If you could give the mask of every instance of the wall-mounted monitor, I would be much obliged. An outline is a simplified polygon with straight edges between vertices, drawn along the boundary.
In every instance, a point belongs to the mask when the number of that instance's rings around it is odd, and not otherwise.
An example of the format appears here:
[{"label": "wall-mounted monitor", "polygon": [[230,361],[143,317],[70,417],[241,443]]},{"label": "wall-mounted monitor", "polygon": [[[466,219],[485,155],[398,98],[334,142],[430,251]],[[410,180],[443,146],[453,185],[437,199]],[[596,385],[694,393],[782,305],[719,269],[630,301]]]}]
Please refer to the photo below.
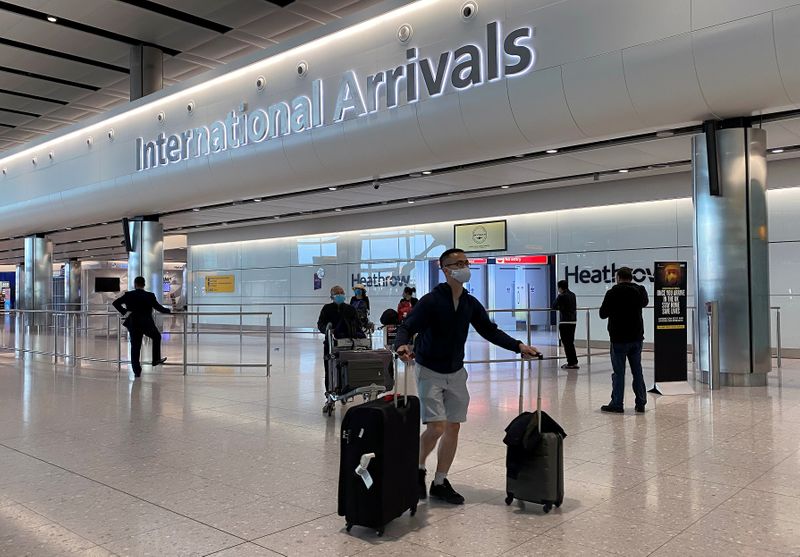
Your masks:
[{"label": "wall-mounted monitor", "polygon": [[494,252],[507,250],[507,222],[504,220],[493,221],[477,222],[458,224],[454,225],[454,247],[461,249],[465,252]]},{"label": "wall-mounted monitor", "polygon": [[95,277],[95,292],[118,292],[121,290],[120,281],[120,277]]}]

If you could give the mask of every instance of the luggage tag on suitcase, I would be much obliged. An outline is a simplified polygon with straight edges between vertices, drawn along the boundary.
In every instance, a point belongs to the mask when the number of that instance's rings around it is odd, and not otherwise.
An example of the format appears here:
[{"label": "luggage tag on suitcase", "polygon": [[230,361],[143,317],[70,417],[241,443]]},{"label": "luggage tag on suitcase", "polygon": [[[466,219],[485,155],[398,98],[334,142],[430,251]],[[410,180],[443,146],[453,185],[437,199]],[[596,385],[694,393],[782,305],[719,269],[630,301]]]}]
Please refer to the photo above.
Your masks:
[{"label": "luggage tag on suitcase", "polygon": [[376,456],[375,453],[366,453],[361,456],[359,465],[355,469],[356,474],[360,476],[365,485],[367,489],[371,488],[374,482],[368,470],[369,463]]}]

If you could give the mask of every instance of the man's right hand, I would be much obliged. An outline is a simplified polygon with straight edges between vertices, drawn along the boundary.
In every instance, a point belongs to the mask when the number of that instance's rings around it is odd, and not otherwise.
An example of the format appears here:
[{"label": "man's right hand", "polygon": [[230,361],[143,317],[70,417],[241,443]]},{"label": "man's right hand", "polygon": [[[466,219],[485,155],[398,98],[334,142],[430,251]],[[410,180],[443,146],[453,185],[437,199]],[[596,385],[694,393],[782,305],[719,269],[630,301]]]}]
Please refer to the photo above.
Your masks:
[{"label": "man's right hand", "polygon": [[415,355],[413,349],[411,345],[403,345],[397,348],[397,353],[401,360],[405,362],[410,362],[414,360]]}]

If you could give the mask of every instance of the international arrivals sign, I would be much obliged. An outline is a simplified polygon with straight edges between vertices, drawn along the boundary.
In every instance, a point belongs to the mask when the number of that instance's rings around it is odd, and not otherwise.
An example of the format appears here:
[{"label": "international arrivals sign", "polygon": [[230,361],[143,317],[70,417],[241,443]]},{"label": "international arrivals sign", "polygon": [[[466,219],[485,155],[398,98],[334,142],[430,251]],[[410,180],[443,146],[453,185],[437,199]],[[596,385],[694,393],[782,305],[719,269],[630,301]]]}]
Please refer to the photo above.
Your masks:
[{"label": "international arrivals sign", "polygon": [[[321,79],[311,81],[307,94],[277,101],[265,107],[231,111],[222,118],[208,124],[168,134],[161,132],[153,139],[136,138],[136,170],[142,171],[239,148],[306,131],[311,129],[419,101],[422,89],[430,97],[442,96],[447,86],[459,91],[501,79],[522,75],[530,71],[535,63],[535,51],[531,44],[533,29],[525,25],[503,34],[498,21],[487,24],[484,44],[465,44],[453,50],[447,50],[431,57],[421,57],[417,48],[407,48],[404,63],[362,77],[352,70],[346,71],[341,77],[336,91],[333,114],[325,114],[325,92]],[[401,88],[405,88],[405,95],[400,95]]]}]

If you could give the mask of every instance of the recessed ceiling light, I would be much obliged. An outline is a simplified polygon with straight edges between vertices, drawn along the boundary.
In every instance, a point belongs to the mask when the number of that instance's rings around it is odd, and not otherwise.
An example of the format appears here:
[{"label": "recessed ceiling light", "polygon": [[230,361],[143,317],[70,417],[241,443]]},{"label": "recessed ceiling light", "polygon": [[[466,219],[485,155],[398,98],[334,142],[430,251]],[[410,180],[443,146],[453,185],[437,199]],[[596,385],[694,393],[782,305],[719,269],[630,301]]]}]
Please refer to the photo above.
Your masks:
[{"label": "recessed ceiling light", "polygon": [[82,243],[82,240],[77,240],[77,243]]},{"label": "recessed ceiling light", "polygon": [[428,175],[432,174],[432,171],[423,171],[422,174],[424,175]]},{"label": "recessed ceiling light", "polygon": [[104,225],[108,225],[108,222],[103,222],[100,224]]},{"label": "recessed ceiling light", "polygon": [[64,229],[68,231],[72,230],[72,227],[67,227]]},{"label": "recessed ceiling light", "polygon": [[58,21],[56,17],[52,16],[47,16],[47,21],[52,22],[50,23],[55,23]]},{"label": "recessed ceiling light", "polygon": [[256,202],[257,203],[262,201],[262,198],[256,198],[252,200],[254,201],[252,202]]},{"label": "recessed ceiling light", "polygon": [[226,222],[222,222],[221,225],[224,226],[228,226],[228,223]]},{"label": "recessed ceiling light", "polygon": [[410,204],[414,204],[416,202],[412,199],[409,199],[407,202]]},{"label": "recessed ceiling light", "polygon": [[774,154],[777,154],[785,152],[784,151],[784,149],[780,148],[776,148],[778,149],[773,149],[770,151]]},{"label": "recessed ceiling light", "polygon": [[340,212],[343,210],[340,208],[335,208],[335,212]]},{"label": "recessed ceiling light", "polygon": [[192,211],[194,212],[198,212],[201,210],[198,208],[193,208]]},{"label": "recessed ceiling light", "polygon": [[545,152],[549,154],[554,154],[558,152],[558,150],[556,149],[550,149]]},{"label": "recessed ceiling light", "polygon": [[630,171],[627,169],[621,169],[617,172],[622,173],[627,173]]},{"label": "recessed ceiling light", "polygon": [[336,191],[338,187],[332,186],[328,188],[331,191]]},{"label": "recessed ceiling light", "polygon": [[273,218],[273,219],[277,220],[281,217],[279,215],[275,215]]},{"label": "recessed ceiling light", "polygon": [[509,189],[510,186],[506,185],[504,185],[499,188],[503,189]]}]

